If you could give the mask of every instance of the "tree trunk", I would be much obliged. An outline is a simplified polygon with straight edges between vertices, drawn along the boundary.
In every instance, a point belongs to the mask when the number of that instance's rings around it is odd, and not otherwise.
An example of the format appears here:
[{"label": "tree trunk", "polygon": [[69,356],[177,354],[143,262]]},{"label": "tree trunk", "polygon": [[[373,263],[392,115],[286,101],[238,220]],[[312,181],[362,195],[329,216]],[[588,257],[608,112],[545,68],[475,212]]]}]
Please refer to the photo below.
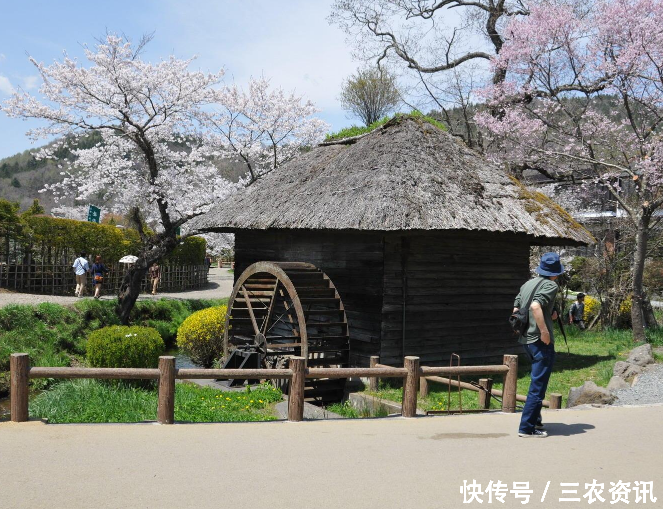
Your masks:
[{"label": "tree trunk", "polygon": [[179,242],[173,230],[170,235],[163,234],[157,237],[153,242],[152,246],[145,251],[138,259],[132,268],[128,270],[124,277],[123,281],[118,294],[118,304],[116,312],[120,320],[123,325],[128,325],[130,314],[140,293],[141,284],[150,266],[172,252],[177,246]]},{"label": "tree trunk", "polygon": [[645,328],[645,316],[643,310],[644,295],[643,282],[643,277],[648,239],[648,218],[645,216],[638,219],[633,266],[633,284],[632,288],[633,292],[631,311],[633,338],[634,342],[642,342],[646,341]]},{"label": "tree trunk", "polygon": [[658,325],[650,299],[646,296],[643,302],[643,311],[645,322],[646,328],[658,328]]},{"label": "tree trunk", "polygon": [[122,284],[119,290],[118,299],[117,313],[123,325],[128,325],[130,314],[140,293],[141,284],[148,270],[147,266],[142,268],[132,267],[125,275]]}]

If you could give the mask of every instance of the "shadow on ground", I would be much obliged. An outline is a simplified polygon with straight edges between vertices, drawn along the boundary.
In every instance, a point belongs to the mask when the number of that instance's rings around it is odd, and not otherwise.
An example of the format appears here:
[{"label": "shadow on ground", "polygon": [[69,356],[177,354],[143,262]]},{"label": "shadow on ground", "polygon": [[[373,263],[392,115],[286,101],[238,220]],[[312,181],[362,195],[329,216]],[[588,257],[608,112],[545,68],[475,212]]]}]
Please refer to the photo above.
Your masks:
[{"label": "shadow on ground", "polygon": [[596,429],[594,425],[583,423],[566,424],[564,423],[546,423],[545,426],[546,430],[550,436],[562,436],[567,437],[587,433],[588,430]]}]

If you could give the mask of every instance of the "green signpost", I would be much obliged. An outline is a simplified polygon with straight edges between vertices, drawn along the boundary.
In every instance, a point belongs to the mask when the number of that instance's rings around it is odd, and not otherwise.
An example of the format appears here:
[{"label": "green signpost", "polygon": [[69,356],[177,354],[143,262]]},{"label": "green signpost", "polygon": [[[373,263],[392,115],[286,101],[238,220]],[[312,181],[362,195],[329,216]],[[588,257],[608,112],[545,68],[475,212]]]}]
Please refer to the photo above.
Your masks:
[{"label": "green signpost", "polygon": [[100,223],[100,215],[101,209],[95,206],[91,205],[89,205],[88,218],[88,222],[93,222]]}]

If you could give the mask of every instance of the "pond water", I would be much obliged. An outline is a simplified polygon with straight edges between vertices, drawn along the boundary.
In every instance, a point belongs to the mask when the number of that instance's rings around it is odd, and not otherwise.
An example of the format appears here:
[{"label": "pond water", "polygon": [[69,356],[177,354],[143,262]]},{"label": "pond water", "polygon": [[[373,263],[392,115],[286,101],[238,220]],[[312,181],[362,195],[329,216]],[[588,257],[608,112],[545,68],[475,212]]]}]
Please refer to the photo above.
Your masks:
[{"label": "pond water", "polygon": [[0,420],[8,420],[10,416],[10,400],[7,396],[7,398],[0,398]]},{"label": "pond water", "polygon": [[176,368],[201,368],[204,367],[195,363],[187,356],[176,348],[171,348],[166,351],[164,355],[174,356],[176,359]]}]

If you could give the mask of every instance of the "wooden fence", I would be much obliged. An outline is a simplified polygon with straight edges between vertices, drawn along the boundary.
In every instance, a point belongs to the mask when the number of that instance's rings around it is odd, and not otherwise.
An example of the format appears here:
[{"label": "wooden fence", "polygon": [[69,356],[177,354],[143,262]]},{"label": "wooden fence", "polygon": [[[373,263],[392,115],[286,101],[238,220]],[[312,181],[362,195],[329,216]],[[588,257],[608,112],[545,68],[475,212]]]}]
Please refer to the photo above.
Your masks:
[{"label": "wooden fence", "polygon": [[420,379],[437,375],[470,375],[501,374],[504,378],[504,387],[502,401],[502,411],[511,413],[515,412],[518,359],[516,355],[505,355],[503,365],[450,367],[419,367],[419,357],[405,356],[403,367],[377,366],[366,368],[306,368],[304,357],[291,357],[288,369],[176,369],[175,357],[163,356],[159,358],[158,368],[88,368],[66,367],[31,367],[28,353],[18,353],[10,355],[10,374],[11,394],[10,409],[12,422],[23,422],[28,420],[29,378],[153,379],[158,381],[158,399],[157,422],[171,425],[174,421],[175,379],[286,379],[291,382],[288,400],[288,421],[303,421],[305,378],[340,378],[365,377],[375,381],[380,378],[404,378],[402,417],[416,417],[417,396]]},{"label": "wooden fence", "polygon": [[[70,265],[54,264],[36,264],[0,264],[0,287],[23,292],[56,295],[73,295],[76,285],[74,271]],[[180,266],[161,266],[161,277],[159,287],[159,291],[179,291],[196,289],[204,287],[207,283],[208,270],[205,265],[192,265]],[[110,272],[104,278],[103,288],[106,293],[117,293],[121,284],[127,268],[126,264],[115,263],[106,265]],[[142,290],[151,291],[151,285],[148,273],[143,282]],[[92,276],[88,273],[87,282],[89,295],[93,286]]]}]

